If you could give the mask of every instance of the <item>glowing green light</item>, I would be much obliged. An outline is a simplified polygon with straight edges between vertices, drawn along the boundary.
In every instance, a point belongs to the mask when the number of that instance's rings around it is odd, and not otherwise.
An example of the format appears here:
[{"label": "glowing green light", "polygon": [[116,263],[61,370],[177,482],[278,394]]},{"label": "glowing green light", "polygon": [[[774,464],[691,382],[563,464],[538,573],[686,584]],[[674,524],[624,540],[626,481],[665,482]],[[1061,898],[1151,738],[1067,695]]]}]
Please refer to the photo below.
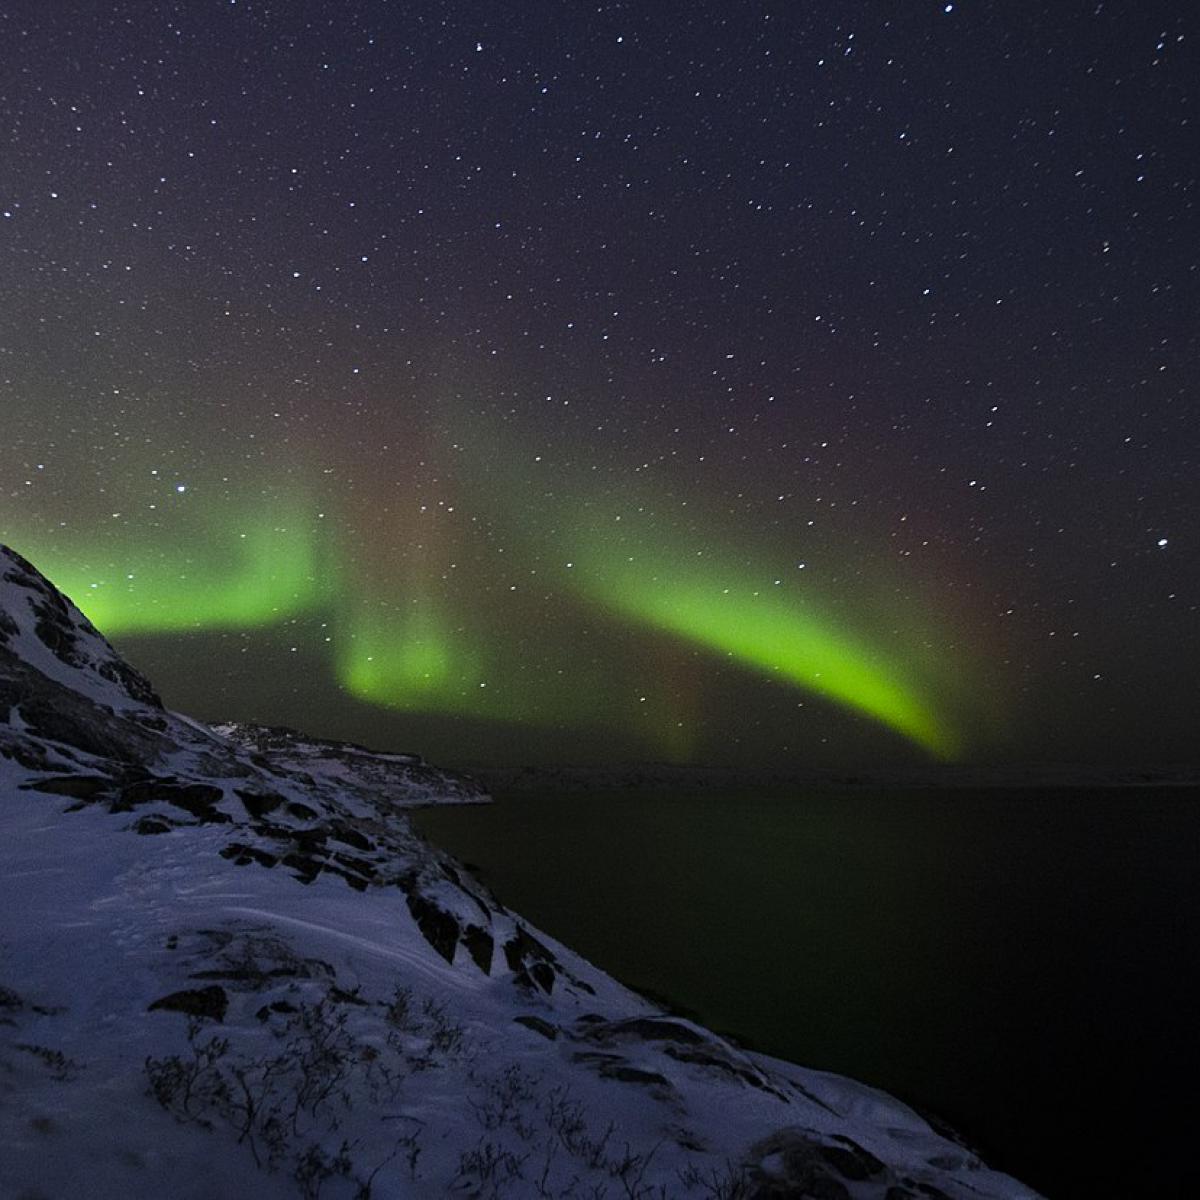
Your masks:
[{"label": "glowing green light", "polygon": [[629,686],[607,643],[592,656],[579,654],[578,604],[558,605],[558,617],[537,607],[516,607],[497,616],[481,608],[458,612],[454,596],[427,582],[406,580],[399,570],[389,602],[346,592],[338,606],[334,623],[335,664],[339,683],[355,697],[377,706],[404,712],[441,713],[508,724],[550,728],[625,728],[633,718]]},{"label": "glowing green light", "polygon": [[102,632],[110,636],[263,627],[316,608],[328,593],[328,579],[314,538],[302,523],[279,524],[268,517],[246,522],[241,530],[209,531],[170,543],[113,550],[100,541],[63,537],[13,540]]},{"label": "glowing green light", "polygon": [[746,575],[746,568],[725,570],[682,565],[669,554],[640,553],[631,557],[620,548],[593,543],[588,551],[579,555],[568,578],[612,612],[701,644],[744,665],[781,678],[885,724],[939,758],[950,759],[962,752],[962,739],[944,718],[939,716],[900,663],[841,629],[833,619],[816,614],[800,600],[788,602],[767,591],[731,586],[723,581]]},{"label": "glowing green light", "polygon": [[[883,554],[872,560],[860,552],[849,583],[785,573],[771,556],[782,535],[774,534],[772,549],[755,550],[752,531],[729,529],[720,519],[706,519],[700,509],[647,484],[628,485],[610,492],[564,461],[556,472],[543,466],[535,477],[516,466],[529,458],[486,413],[463,409],[457,415],[475,469],[469,478],[487,487],[486,497],[513,517],[511,531],[542,561],[559,561],[558,583],[598,604],[609,617],[674,635],[742,667],[788,683],[881,723],[938,758],[953,759],[965,753],[965,653],[936,649],[954,644],[932,610],[915,601],[885,603],[900,590]],[[676,753],[688,753],[687,723],[663,729]],[[810,558],[803,528],[794,535],[791,563]],[[742,541],[743,554],[722,553]]]},{"label": "glowing green light", "polygon": [[460,708],[464,697],[471,695],[471,683],[478,692],[480,664],[477,655],[466,650],[463,641],[446,628],[432,604],[426,601],[402,616],[357,605],[347,614],[339,644],[342,648],[338,674],[344,687],[359,698],[401,710]]},{"label": "glowing green light", "polygon": [[[938,758],[958,758],[990,712],[962,643],[937,618],[936,593],[885,555],[858,552],[847,571],[841,546],[770,526],[770,543],[753,548],[754,529],[731,529],[665,490],[602,487],[570,463],[527,470],[529,456],[498,432],[459,413],[454,450],[471,460],[455,481],[480,521],[400,502],[337,513],[338,499],[257,483],[253,497],[142,474],[121,497],[105,492],[113,523],[70,513],[36,531],[11,528],[12,515],[0,511],[0,537],[28,555],[109,635],[259,629],[312,613],[328,619],[328,652],[341,687],[362,701],[403,712],[437,713],[545,728],[612,729],[682,761],[712,745],[713,658],[786,683],[882,724]],[[808,561],[810,569],[784,574],[773,559],[781,540],[791,540],[790,562]],[[822,557],[842,569],[840,583],[816,565]]]}]

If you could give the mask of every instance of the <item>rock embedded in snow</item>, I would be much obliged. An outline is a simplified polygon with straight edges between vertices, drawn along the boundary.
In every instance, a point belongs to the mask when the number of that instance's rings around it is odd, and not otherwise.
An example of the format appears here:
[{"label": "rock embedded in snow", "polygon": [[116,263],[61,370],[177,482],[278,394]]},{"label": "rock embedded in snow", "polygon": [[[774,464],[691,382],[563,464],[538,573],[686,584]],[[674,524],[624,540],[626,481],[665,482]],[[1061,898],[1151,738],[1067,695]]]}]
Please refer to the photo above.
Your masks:
[{"label": "rock embedded in snow", "polygon": [[285,730],[233,724],[211,728],[164,709],[153,689],[29,563],[0,547],[0,1147],[0,1196],[207,1200],[298,1197],[667,1197],[1026,1198],[1034,1196],[890,1097],[849,1081],[754,1054],[633,994],[507,909],[467,872],[414,832],[404,810],[416,804],[485,800],[481,785],[408,754],[382,754]]},{"label": "rock embedded in snow", "polygon": [[137,705],[160,711],[163,704],[149,682],[122,659],[76,607],[19,554],[0,545],[0,647],[6,648],[42,675],[65,683],[68,687],[98,701],[123,708]]}]

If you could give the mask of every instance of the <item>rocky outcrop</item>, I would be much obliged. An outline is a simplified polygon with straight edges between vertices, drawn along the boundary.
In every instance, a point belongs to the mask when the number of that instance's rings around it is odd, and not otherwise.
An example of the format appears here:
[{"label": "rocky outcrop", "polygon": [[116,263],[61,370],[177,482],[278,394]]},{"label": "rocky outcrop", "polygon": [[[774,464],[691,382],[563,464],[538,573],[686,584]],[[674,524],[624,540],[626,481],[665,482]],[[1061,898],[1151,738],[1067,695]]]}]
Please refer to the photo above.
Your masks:
[{"label": "rocky outcrop", "polygon": [[219,1022],[223,1020],[229,1004],[228,996],[224,988],[218,985],[212,985],[199,989],[186,989],[168,994],[152,1002],[148,1007],[148,1011],[161,1010],[179,1012],[190,1016],[207,1018]]},{"label": "rocky outcrop", "polygon": [[[86,617],[24,558],[8,547],[0,546],[0,584],[19,597],[24,606],[11,600],[4,604],[5,614],[0,623],[0,647],[12,650],[26,625],[38,644],[70,671],[94,676],[137,705],[162,711],[162,701],[149,681],[120,657]],[[30,659],[28,642],[23,648],[25,659]]]}]

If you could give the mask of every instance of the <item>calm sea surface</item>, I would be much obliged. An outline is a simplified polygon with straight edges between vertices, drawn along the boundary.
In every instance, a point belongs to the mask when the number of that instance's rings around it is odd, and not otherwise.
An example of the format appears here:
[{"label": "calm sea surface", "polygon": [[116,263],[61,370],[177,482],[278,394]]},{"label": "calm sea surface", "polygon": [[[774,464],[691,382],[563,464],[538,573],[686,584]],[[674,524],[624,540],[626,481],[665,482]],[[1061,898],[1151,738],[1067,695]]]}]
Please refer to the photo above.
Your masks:
[{"label": "calm sea surface", "polygon": [[[770,1054],[867,1081],[951,1122],[990,1160],[1054,1199],[1191,1196],[1200,1059],[1200,793],[1192,789],[1113,791],[814,792],[807,794],[618,794],[501,796],[493,807],[424,809],[415,819],[428,837],[471,865],[507,905],[619,978],[669,999],[707,1024]],[[1191,1097],[1189,1113],[1172,1104],[1168,1092],[1180,1084]]]}]

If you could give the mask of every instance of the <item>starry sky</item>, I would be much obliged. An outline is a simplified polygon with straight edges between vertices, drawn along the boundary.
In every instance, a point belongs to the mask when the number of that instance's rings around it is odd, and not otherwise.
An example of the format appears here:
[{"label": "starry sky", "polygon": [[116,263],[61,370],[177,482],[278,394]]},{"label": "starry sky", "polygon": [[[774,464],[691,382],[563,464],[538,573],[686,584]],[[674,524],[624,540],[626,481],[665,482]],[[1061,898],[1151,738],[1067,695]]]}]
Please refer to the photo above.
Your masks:
[{"label": "starry sky", "polygon": [[654,760],[843,766],[944,761],[1161,762],[1196,758],[1200,503],[1198,22],[1181,3],[847,3],[306,0],[20,0],[0,6],[0,537],[40,565],[184,712],[295,725],[457,763]]}]

